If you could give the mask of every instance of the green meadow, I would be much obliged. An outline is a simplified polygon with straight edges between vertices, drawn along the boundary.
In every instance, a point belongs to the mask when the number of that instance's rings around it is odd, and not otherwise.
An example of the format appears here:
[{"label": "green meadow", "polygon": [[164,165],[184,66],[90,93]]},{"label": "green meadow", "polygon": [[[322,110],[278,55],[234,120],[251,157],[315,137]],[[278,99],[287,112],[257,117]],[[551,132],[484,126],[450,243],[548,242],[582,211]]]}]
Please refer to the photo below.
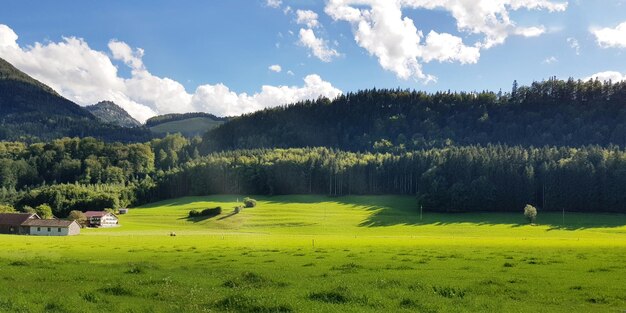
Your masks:
[{"label": "green meadow", "polygon": [[[243,196],[212,196],[175,199],[132,209],[129,214],[120,216],[121,227],[110,229],[83,229],[81,235],[72,237],[0,236],[0,312],[626,312],[626,215],[559,213],[539,213],[536,226],[527,225],[521,212],[511,213],[439,214],[424,212],[421,219],[414,197],[380,196],[339,197],[305,196],[257,197],[258,205],[234,215],[233,210]],[[223,207],[223,214],[212,218],[186,218],[191,209]]]}]

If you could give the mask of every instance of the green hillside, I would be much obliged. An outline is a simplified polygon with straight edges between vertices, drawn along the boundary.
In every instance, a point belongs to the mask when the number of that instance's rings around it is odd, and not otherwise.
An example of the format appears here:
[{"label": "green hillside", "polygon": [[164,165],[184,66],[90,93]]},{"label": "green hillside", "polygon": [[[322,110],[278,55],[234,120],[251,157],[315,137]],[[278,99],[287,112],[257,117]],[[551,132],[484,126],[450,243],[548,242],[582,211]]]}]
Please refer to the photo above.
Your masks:
[{"label": "green hillside", "polygon": [[209,117],[192,117],[187,119],[177,120],[161,123],[150,127],[150,130],[154,133],[159,135],[179,133],[187,137],[200,136],[212,129],[224,123],[223,121],[217,121]]},{"label": "green hillside", "polygon": [[[626,252],[626,219],[625,215],[573,214],[539,213],[536,227],[526,224],[521,213],[434,214],[425,212],[421,220],[414,197],[385,196],[341,197],[301,196],[257,197],[258,205],[234,215],[233,206],[241,204],[242,195],[174,199],[131,209],[129,214],[120,216],[121,227],[108,229],[83,229],[81,235],[72,237],[0,236],[0,267],[2,271],[0,282],[0,311],[39,312],[101,312],[104,304],[108,312],[480,312],[618,312],[626,306],[626,268],[622,264]],[[223,207],[223,214],[207,219],[186,217],[190,209]]]}]

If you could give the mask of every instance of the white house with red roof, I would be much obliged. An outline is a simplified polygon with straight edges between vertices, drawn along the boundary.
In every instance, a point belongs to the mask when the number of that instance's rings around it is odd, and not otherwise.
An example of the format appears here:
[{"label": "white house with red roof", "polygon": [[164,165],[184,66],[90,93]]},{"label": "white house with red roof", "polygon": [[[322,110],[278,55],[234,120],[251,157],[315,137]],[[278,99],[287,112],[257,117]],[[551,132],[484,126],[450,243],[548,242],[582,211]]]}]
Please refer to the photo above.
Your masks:
[{"label": "white house with red roof", "polygon": [[87,219],[88,225],[90,227],[112,227],[119,226],[119,222],[118,217],[114,214],[109,212],[103,211],[88,211],[84,213]]}]

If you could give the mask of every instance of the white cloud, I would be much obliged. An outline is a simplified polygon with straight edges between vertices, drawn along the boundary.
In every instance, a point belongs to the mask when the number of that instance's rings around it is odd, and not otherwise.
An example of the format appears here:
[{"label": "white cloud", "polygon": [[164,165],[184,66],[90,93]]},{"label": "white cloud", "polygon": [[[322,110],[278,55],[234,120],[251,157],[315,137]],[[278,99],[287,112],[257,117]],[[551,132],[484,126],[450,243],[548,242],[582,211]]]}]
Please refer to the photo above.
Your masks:
[{"label": "white cloud", "polygon": [[298,24],[305,25],[309,28],[312,29],[320,26],[318,19],[318,14],[312,11],[308,10],[297,10],[296,13],[296,21]]},{"label": "white cloud", "polygon": [[568,39],[567,37],[567,42],[571,48],[575,50],[576,55],[580,55],[580,45],[577,39],[573,38],[574,37],[569,37]]},{"label": "white cloud", "polygon": [[558,61],[557,57],[551,56],[547,58],[542,62],[545,64],[550,64],[557,63]]},{"label": "white cloud", "polygon": [[111,40],[108,45],[108,46],[112,53],[114,59],[123,61],[126,64],[133,69],[140,70],[138,69],[143,69],[144,66],[142,60],[144,53],[143,49],[139,48],[134,51],[126,43],[115,40]]},{"label": "white cloud", "polygon": [[473,63],[477,63],[480,57],[480,49],[476,47],[469,47],[464,45],[461,38],[446,33],[440,34],[434,31],[431,31],[426,38],[425,45],[422,51],[422,58],[425,62],[429,62],[435,60],[442,62],[446,61],[449,62],[457,61],[463,64]]},{"label": "white cloud", "polygon": [[265,108],[322,96],[332,99],[342,92],[316,75],[306,76],[303,87],[271,86],[263,86],[261,92],[250,96],[244,93],[238,95],[222,84],[199,86],[194,93],[188,93],[182,84],[174,80],[153,75],[146,69],[142,61],[143,49],[133,49],[125,43],[114,40],[108,43],[113,60],[120,60],[131,69],[131,78],[120,78],[117,68],[106,53],[94,50],[82,39],[71,37],[64,38],[59,42],[36,43],[32,46],[21,48],[16,41],[18,37],[12,29],[5,25],[0,24],[0,56],[21,70],[48,85],[65,97],[81,105],[93,104],[103,100],[112,100],[128,111],[132,116],[141,121],[158,114],[181,112],[203,111],[219,115],[235,115]]},{"label": "white cloud", "polygon": [[293,71],[289,70],[288,69],[287,74],[292,76],[295,75]]},{"label": "white cloud", "polygon": [[300,29],[299,36],[299,42],[301,45],[310,49],[314,56],[324,62],[330,62],[334,58],[340,55],[336,50],[329,47],[327,42],[321,38],[317,38],[313,30],[311,29]]},{"label": "white cloud", "polygon": [[282,4],[282,0],[267,0],[266,3],[267,6],[274,8],[279,8]]},{"label": "white cloud", "polygon": [[626,81],[626,74],[623,74],[619,72],[613,71],[604,71],[606,72],[601,72],[594,74],[589,77],[588,77],[583,80],[595,79],[593,80],[597,79],[601,81],[607,81],[611,80],[613,82]]},{"label": "white cloud", "polygon": [[[541,25],[524,27],[518,26],[510,19],[509,12],[522,9],[546,10],[551,12],[562,11],[567,8],[567,2],[554,2],[550,0],[329,0],[324,11],[336,21],[345,21],[351,23],[356,43],[376,57],[383,68],[393,72],[401,79],[417,78],[426,82],[436,79],[422,72],[422,63],[434,61],[447,62],[476,63],[480,56],[480,49],[487,49],[504,42],[509,35],[518,35],[528,37],[537,36],[545,32],[545,27]],[[413,9],[442,10],[448,11],[456,21],[458,31],[470,34],[482,35],[483,39],[469,46],[464,44],[461,38],[447,33],[439,33],[434,30],[429,31],[428,37],[424,38],[423,31],[418,29],[412,19],[402,14],[406,8]]]},{"label": "white cloud", "polygon": [[214,112],[219,115],[228,116],[237,115],[287,103],[291,103],[307,99],[315,99],[321,96],[333,99],[342,93],[337,89],[317,75],[309,75],[304,78],[305,83],[303,87],[274,86],[263,85],[261,92],[250,95],[244,93],[238,94],[232,91],[223,84],[199,86],[193,96],[192,103],[194,108],[209,112]]},{"label": "white cloud", "polygon": [[269,66],[269,70],[274,72],[279,73],[282,71],[282,67],[279,65],[276,64],[274,65]]},{"label": "white cloud", "polygon": [[626,48],[626,21],[613,28],[605,28],[597,29],[593,28],[590,30],[596,38],[599,45],[604,48]]}]

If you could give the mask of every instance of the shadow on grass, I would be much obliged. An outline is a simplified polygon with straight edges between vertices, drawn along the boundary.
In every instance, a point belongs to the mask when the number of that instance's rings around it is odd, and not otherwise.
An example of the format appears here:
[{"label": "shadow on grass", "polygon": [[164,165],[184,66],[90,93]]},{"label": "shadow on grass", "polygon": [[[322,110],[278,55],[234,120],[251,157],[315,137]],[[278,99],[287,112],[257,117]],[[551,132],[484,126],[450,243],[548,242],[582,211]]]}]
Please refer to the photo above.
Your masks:
[{"label": "shadow on grass", "polygon": [[[251,196],[259,201],[274,205],[309,204],[318,204],[322,206],[326,203],[336,203],[354,208],[363,209],[372,213],[358,225],[362,227],[382,227],[398,225],[430,225],[441,226],[468,223],[478,225],[508,225],[512,227],[519,227],[529,225],[522,215],[522,208],[517,212],[500,213],[494,212],[458,213],[442,213],[424,212],[421,220],[415,197],[386,195],[380,196],[353,196],[331,197],[316,195],[279,195],[277,196]],[[584,213],[565,212],[565,219],[561,212],[544,212],[540,210],[536,222],[538,226],[549,226],[548,231],[557,230],[576,230],[596,228],[614,228],[626,226],[626,214]],[[192,197],[182,198],[167,202],[168,205],[180,205],[189,203],[189,201],[228,202],[243,198],[242,196],[232,195],[220,195],[207,197]],[[185,217],[188,221],[197,222],[204,221],[210,217],[191,218]],[[226,219],[235,214],[231,214],[218,218],[218,220]]]},{"label": "shadow on grass", "polygon": [[188,217],[189,216],[179,218],[179,220],[185,220],[191,222],[196,223],[212,219],[218,216],[219,215],[216,215],[212,216],[206,216]]},{"label": "shadow on grass", "polygon": [[[388,207],[383,207],[371,208],[367,208],[374,211],[368,218],[360,223],[359,226],[364,227],[381,227],[399,225],[426,225],[441,226],[467,223],[477,225],[510,225],[510,227],[518,227],[530,225],[524,218],[522,212],[516,213],[487,212],[467,213],[439,213],[423,212],[421,220],[419,210],[408,210],[400,208]],[[537,226],[549,226],[548,231],[557,230],[567,230],[571,231],[578,230],[596,228],[614,228],[626,226],[626,214],[575,213],[571,212],[566,212],[564,218],[562,213],[550,212],[539,212],[536,222]]]}]

